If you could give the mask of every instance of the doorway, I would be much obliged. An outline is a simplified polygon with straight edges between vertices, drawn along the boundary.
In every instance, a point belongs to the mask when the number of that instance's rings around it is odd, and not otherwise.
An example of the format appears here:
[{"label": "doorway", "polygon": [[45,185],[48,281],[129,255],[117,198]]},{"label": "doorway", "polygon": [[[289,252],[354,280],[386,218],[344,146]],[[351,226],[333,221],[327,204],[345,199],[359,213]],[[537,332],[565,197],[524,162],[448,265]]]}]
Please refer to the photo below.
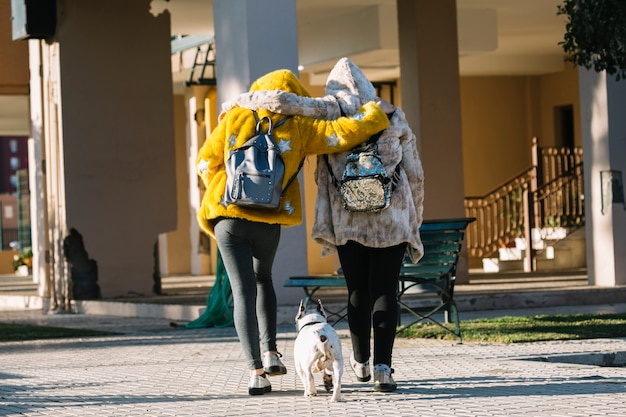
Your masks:
[{"label": "doorway", "polygon": [[554,127],[555,147],[574,148],[574,118],[573,105],[564,105],[560,106],[555,106],[554,111]]}]

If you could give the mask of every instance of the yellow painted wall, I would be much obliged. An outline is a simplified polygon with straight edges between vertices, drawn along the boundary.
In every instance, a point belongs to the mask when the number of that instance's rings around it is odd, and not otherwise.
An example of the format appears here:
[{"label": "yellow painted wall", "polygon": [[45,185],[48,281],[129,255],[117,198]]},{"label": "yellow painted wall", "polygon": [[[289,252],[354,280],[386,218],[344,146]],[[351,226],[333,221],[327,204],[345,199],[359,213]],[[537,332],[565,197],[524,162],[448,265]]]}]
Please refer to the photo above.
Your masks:
[{"label": "yellow painted wall", "polygon": [[[182,275],[191,273],[191,257],[199,257],[201,274],[211,274],[215,273],[216,249],[215,242],[209,238],[209,249],[200,253],[192,253],[191,239],[200,239],[200,236],[190,236],[191,223],[197,220],[191,216],[190,199],[189,169],[195,170],[195,166],[190,168],[188,158],[187,139],[188,129],[197,129],[201,145],[212,129],[217,123],[216,89],[212,87],[207,90],[202,109],[198,109],[197,120],[188,120],[186,97],[182,95],[174,95],[174,111],[176,163],[177,205],[177,227],[175,231],[167,233],[167,271],[161,271],[165,275]],[[205,92],[203,91],[198,94],[201,99]]]},{"label": "yellow painted wall", "polygon": [[574,142],[575,146],[582,146],[582,141],[580,127],[580,101],[578,83],[578,71],[569,64],[567,64],[563,72],[555,74],[546,75],[539,78],[539,82],[541,95],[537,108],[540,110],[542,123],[539,133],[539,142],[540,146],[555,146],[554,127],[554,106],[572,105],[574,113]]},{"label": "yellow painted wall", "polygon": [[533,133],[536,129],[530,113],[528,104],[531,99],[533,82],[529,77],[461,77],[461,99],[465,196],[483,196],[507,180],[519,174],[531,165],[531,156],[530,149]]},{"label": "yellow painted wall", "polygon": [[543,76],[497,77],[461,77],[461,100],[463,139],[465,191],[465,196],[483,196],[510,179],[531,167],[531,147],[533,137],[537,137],[541,146],[555,146],[554,110],[556,106],[573,104],[574,116],[575,146],[581,146],[579,104],[577,71],[567,65],[563,72]]},{"label": "yellow painted wall", "polygon": [[29,91],[29,78],[28,41],[12,41],[11,8],[11,0],[0,0],[0,35],[0,95],[28,95]]},{"label": "yellow painted wall", "polygon": [[0,253],[0,274],[14,274],[13,263],[13,259],[17,252],[12,250],[2,250]]}]

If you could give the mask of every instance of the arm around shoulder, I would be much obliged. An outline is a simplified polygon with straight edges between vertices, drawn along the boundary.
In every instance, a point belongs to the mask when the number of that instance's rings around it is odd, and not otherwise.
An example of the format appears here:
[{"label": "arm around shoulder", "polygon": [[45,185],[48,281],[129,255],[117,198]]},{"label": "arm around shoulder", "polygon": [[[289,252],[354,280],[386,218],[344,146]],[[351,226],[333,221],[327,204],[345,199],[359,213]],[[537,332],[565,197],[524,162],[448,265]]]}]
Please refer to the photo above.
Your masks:
[{"label": "arm around shoulder", "polygon": [[384,129],[389,125],[389,121],[384,111],[375,102],[369,102],[359,109],[354,115],[346,117],[341,117],[333,121],[326,121],[309,118],[302,118],[302,125],[300,130],[303,134],[305,153],[310,154],[323,154],[334,153],[348,150],[367,140],[370,136]]}]

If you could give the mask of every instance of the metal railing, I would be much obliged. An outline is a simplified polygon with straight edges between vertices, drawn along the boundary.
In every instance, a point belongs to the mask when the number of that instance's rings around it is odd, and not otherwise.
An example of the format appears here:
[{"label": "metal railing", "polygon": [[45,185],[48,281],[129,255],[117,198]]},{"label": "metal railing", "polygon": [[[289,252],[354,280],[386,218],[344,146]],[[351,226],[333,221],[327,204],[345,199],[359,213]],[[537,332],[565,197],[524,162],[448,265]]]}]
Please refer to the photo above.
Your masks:
[{"label": "metal railing", "polygon": [[1,250],[11,250],[16,249],[11,246],[12,242],[18,241],[18,228],[2,228],[0,232],[1,240]]},{"label": "metal railing", "polygon": [[[582,148],[540,148],[534,138],[532,151],[533,155],[533,166],[484,196],[465,198],[465,212],[467,217],[475,217],[476,221],[468,226],[466,241],[469,258],[484,258],[496,256],[499,248],[508,247],[518,238],[522,238],[527,242],[532,242],[531,234],[533,230],[544,230],[548,228],[564,228],[570,231],[583,226],[585,221],[582,152]],[[533,270],[533,257],[532,244],[526,244],[526,270]]]},{"label": "metal railing", "polygon": [[534,219],[533,224],[542,228],[558,228],[574,229],[583,226],[585,221],[584,204],[583,169],[582,163],[572,167],[568,173],[559,177],[540,187],[534,192],[532,197],[534,204]]},{"label": "metal railing", "polygon": [[516,238],[524,235],[525,213],[528,213],[526,197],[531,187],[531,183],[535,177],[535,169],[532,168],[516,177],[482,197],[465,197],[465,211],[466,217],[473,217],[478,220],[468,226],[466,242],[469,256],[479,258],[490,257],[500,248],[505,246]]}]

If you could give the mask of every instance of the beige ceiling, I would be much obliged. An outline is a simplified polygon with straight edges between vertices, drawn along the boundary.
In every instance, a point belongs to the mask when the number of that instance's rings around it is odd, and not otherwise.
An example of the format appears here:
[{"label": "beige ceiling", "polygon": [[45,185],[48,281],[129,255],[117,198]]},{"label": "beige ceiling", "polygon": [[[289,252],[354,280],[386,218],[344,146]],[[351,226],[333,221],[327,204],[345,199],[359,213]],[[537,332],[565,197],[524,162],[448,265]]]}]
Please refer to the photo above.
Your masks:
[{"label": "beige ceiling", "polygon": [[[535,75],[561,71],[564,67],[563,52],[558,43],[562,40],[565,29],[565,18],[557,15],[557,7],[562,0],[457,0],[460,59],[460,75]],[[397,37],[396,0],[296,0],[298,20],[300,53],[300,64],[304,66],[303,72],[317,74],[322,78],[340,56],[348,56],[367,72],[372,80],[390,79],[399,76],[399,58]],[[157,13],[166,8],[172,13],[172,34],[213,34],[211,1],[203,0],[152,0],[153,13]],[[379,45],[367,46],[365,51],[353,51],[336,46],[339,42],[333,44],[316,42],[324,27],[341,27],[348,31],[358,32],[361,21],[369,18],[378,19],[378,24],[385,32],[379,34]]]},{"label": "beige ceiling", "polygon": [[[562,49],[558,44],[563,38],[565,23],[563,16],[557,16],[557,7],[562,0],[457,0],[459,44],[459,66],[461,75],[537,75],[561,71],[565,66]],[[342,56],[348,56],[360,66],[373,81],[394,79],[399,76],[399,58],[397,37],[396,0],[296,0],[297,9],[300,62],[304,73],[311,75],[313,82],[323,83],[330,68]],[[152,13],[157,15],[167,8],[171,14],[172,34],[213,36],[212,2],[205,0],[152,0]],[[361,21],[376,21],[381,29],[374,40],[356,52],[338,42],[331,47],[319,39],[320,27],[341,27],[346,33],[358,36],[362,26]],[[27,134],[28,110],[23,98],[0,97],[0,135],[7,134],[9,129]],[[175,84],[189,78],[185,69],[174,72]]]}]

